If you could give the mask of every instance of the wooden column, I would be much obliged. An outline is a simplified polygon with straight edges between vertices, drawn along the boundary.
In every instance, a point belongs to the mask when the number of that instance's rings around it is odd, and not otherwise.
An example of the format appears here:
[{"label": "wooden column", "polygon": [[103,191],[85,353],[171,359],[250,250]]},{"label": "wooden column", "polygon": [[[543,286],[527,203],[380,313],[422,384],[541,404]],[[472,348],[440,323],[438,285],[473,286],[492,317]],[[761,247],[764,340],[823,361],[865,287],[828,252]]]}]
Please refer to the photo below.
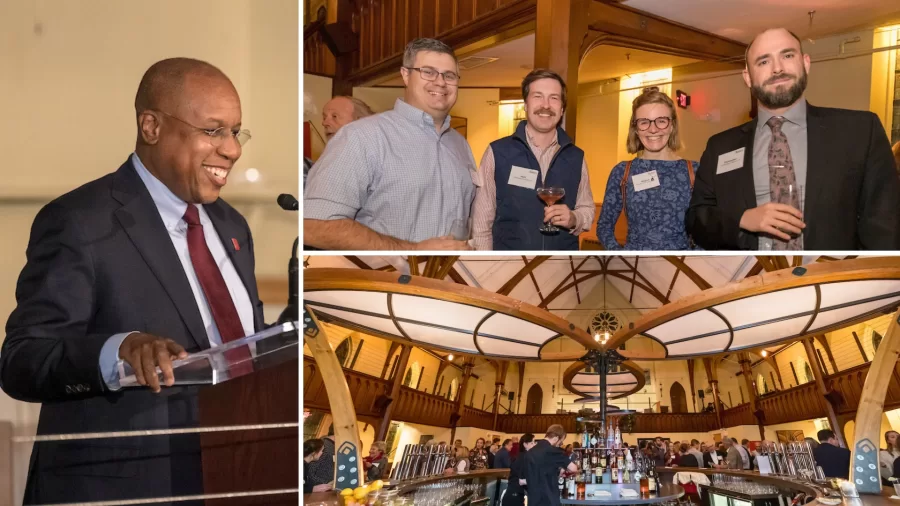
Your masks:
[{"label": "wooden column", "polygon": [[[332,80],[332,96],[344,95],[347,96],[352,96],[352,85],[347,77],[351,74],[352,66],[353,52],[343,54],[335,54],[335,75]],[[345,30],[350,31],[352,26],[353,7],[350,0],[328,0],[326,9],[327,9],[326,24],[337,24]],[[358,52],[359,44],[357,39],[356,47],[354,52]]]},{"label": "wooden column", "polygon": [[394,405],[394,401],[398,398],[407,367],[412,345],[402,345],[399,362],[392,379],[392,383],[391,392],[375,437],[375,441],[383,441],[387,434],[389,428]]},{"label": "wooden column", "polygon": [[703,361],[709,383],[712,390],[714,404],[717,422],[720,429],[724,428],[720,406],[717,375],[715,367],[710,358],[704,358]]},{"label": "wooden column", "polygon": [[495,367],[495,391],[493,411],[493,430],[497,430],[501,392],[506,380],[509,365],[509,361],[500,361]]},{"label": "wooden column", "polygon": [[[333,423],[335,448],[340,463],[353,457],[353,462],[359,462],[361,445],[355,408],[341,365],[327,340],[326,335],[314,314],[308,307],[304,307],[304,340],[321,372],[327,395]],[[335,479],[335,488],[339,490],[346,488],[355,488],[363,483],[363,467],[358,465],[356,473],[349,473],[348,468],[341,472],[346,479],[340,482]]]},{"label": "wooden column", "polygon": [[575,139],[578,89],[578,74],[580,59],[581,45],[588,32],[588,7],[591,0],[537,0],[537,7],[535,37],[534,68],[545,68],[555,71],[561,75],[567,84],[567,95],[568,99],[564,128],[569,136]]},{"label": "wooden column", "polygon": [[806,338],[802,340],[814,378],[820,394],[823,395],[825,402],[826,414],[836,438],[842,446],[847,447],[846,440],[843,434],[842,426],[839,423],[837,415],[832,402],[833,392],[827,390],[824,381],[824,375],[819,363],[814,346],[813,338]]},{"label": "wooden column", "polygon": [[757,391],[754,384],[751,367],[751,361],[748,353],[744,352],[739,353],[739,359],[749,398],[752,412],[757,421],[761,440],[765,440],[764,416],[758,405],[757,398],[758,398]]},{"label": "wooden column", "polygon": [[[900,357],[900,310],[892,314],[892,320],[880,344],[869,370],[862,390],[855,423],[853,439],[851,477],[860,492],[877,494],[881,492],[878,452],[881,441],[880,427],[884,409],[884,402],[893,372]],[[874,463],[874,471],[868,467]],[[875,477],[875,481],[871,481],[871,477]]]},{"label": "wooden column", "polygon": [[455,441],[455,433],[459,419],[461,419],[465,405],[464,398],[469,379],[472,373],[474,362],[474,358],[466,358],[464,362],[462,380],[459,385],[456,397],[456,402],[457,404],[455,413],[451,417],[451,432],[450,441]]},{"label": "wooden column", "polygon": [[696,395],[694,379],[694,363],[693,359],[688,359],[687,363],[689,375],[689,379],[691,394],[693,409],[695,413],[697,412],[696,399]]},{"label": "wooden column", "polygon": [[832,369],[836,374],[839,370],[837,364],[833,355],[829,344],[824,334],[819,334],[814,337],[819,343],[821,347],[825,350],[826,355],[832,367]]},{"label": "wooden column", "polygon": [[519,377],[519,388],[517,396],[516,413],[519,414],[520,410],[521,399],[523,395],[524,382],[525,362],[520,360],[517,364]]}]

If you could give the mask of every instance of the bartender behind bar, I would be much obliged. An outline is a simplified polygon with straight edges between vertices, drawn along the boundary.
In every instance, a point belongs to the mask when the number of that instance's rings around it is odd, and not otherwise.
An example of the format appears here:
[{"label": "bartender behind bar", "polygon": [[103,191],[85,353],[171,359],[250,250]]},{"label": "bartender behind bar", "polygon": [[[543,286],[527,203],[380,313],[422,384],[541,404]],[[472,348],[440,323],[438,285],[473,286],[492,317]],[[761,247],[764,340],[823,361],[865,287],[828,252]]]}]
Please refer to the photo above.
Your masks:
[{"label": "bartender behind bar", "polygon": [[560,447],[566,436],[566,430],[560,425],[552,425],[548,428],[543,440],[538,441],[534,447],[526,452],[526,479],[528,504],[534,506],[557,506],[561,505],[559,491],[557,483],[561,471],[565,469],[573,473],[577,471],[577,466],[565,453]]}]

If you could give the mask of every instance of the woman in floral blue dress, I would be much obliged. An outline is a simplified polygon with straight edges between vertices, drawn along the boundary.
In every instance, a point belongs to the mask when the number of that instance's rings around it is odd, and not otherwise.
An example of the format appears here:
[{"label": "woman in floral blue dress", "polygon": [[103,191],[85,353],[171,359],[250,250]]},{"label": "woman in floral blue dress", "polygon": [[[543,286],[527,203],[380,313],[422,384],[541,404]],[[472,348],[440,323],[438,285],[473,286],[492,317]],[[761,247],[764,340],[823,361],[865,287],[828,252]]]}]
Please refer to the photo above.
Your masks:
[{"label": "woman in floral blue dress", "polygon": [[[677,250],[694,249],[685,229],[684,217],[690,201],[694,175],[700,164],[680,158],[676,153],[680,146],[677,114],[672,99],[651,87],[634,100],[627,142],[628,153],[639,154],[634,160],[621,162],[614,167],[609,177],[597,228],[598,238],[606,250]],[[623,247],[615,238],[616,223],[622,213],[623,198],[628,227],[627,241]]]}]

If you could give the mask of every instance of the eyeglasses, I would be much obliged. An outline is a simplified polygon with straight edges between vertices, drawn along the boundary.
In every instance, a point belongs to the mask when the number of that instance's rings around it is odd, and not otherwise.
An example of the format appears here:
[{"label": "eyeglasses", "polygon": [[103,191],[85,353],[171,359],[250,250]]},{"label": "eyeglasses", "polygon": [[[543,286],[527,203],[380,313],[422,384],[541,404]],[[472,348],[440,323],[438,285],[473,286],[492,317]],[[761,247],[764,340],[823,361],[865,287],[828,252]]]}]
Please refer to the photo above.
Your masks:
[{"label": "eyeglasses", "polygon": [[636,119],[633,123],[636,128],[641,131],[645,131],[649,129],[651,123],[654,123],[658,129],[663,130],[667,128],[670,124],[672,120],[668,117],[663,116],[657,118],[653,120],[642,118]]},{"label": "eyeglasses", "polygon": [[435,81],[438,75],[442,76],[446,84],[451,85],[457,85],[460,79],[459,75],[452,71],[440,72],[434,68],[428,67],[414,68],[416,67],[403,67],[410,71],[414,70],[419,72],[423,79],[430,81]]},{"label": "eyeglasses", "polygon": [[161,114],[180,122],[193,129],[201,132],[208,136],[208,139],[211,145],[217,148],[221,146],[227,138],[232,137],[237,141],[240,146],[244,146],[252,137],[250,131],[245,129],[243,130],[233,131],[226,127],[221,127],[214,129],[210,129],[198,127],[164,111],[156,110]]}]

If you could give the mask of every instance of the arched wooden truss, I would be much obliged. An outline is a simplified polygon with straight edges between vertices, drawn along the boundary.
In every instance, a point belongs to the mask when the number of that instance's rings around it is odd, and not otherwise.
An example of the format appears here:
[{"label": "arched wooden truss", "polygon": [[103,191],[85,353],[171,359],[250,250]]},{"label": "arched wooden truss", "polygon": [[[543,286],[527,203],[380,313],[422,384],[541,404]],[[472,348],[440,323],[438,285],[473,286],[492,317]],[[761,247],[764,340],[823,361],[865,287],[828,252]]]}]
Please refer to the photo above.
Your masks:
[{"label": "arched wooden truss", "polygon": [[549,342],[561,336],[569,337],[589,349],[596,349],[598,345],[584,330],[544,310],[499,294],[476,288],[422,277],[370,270],[334,269],[306,269],[304,279],[304,302],[316,312],[320,319],[338,324],[344,327],[405,344],[413,344],[463,355],[515,360],[542,360],[542,349]]},{"label": "arched wooden truss", "polygon": [[741,282],[710,289],[678,300],[646,314],[637,321],[613,335],[607,345],[607,349],[614,349],[634,336],[643,336],[656,341],[663,346],[666,355],[654,358],[680,359],[757,348],[828,332],[889,312],[900,305],[900,258],[885,257],[856,259],[829,263],[821,263],[764,273],[747,278]]}]

